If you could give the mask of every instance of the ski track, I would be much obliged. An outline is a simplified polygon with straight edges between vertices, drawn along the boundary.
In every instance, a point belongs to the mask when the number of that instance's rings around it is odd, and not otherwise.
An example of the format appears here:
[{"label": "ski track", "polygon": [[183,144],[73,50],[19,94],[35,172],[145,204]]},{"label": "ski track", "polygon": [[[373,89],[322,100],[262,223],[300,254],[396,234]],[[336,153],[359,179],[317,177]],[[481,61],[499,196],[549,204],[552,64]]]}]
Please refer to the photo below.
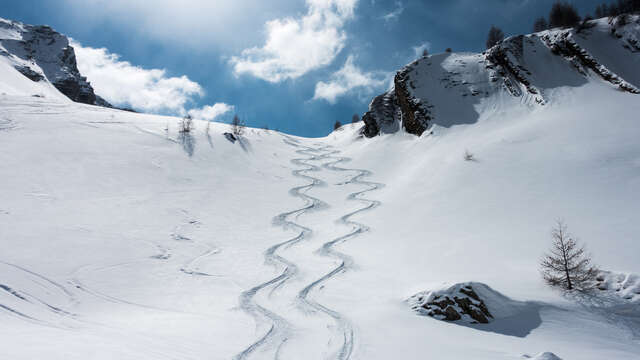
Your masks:
[{"label": "ski track", "polygon": [[314,148],[301,145],[294,139],[286,137],[283,141],[287,144],[297,148],[296,153],[308,156],[304,158],[295,158],[290,161],[294,164],[305,168],[293,170],[291,175],[310,181],[310,183],[292,188],[289,192],[292,196],[297,197],[305,201],[305,207],[279,214],[273,220],[273,224],[288,229],[293,229],[299,233],[294,237],[271,246],[264,253],[265,263],[283,269],[279,275],[242,293],[239,300],[241,309],[253,316],[257,324],[264,323],[270,323],[269,330],[262,336],[235,356],[234,359],[239,360],[246,359],[259,348],[271,344],[276,344],[275,359],[278,359],[284,344],[288,341],[291,330],[291,324],[281,316],[256,303],[254,299],[257,293],[267,288],[272,287],[268,295],[269,297],[280,287],[297,274],[298,268],[296,264],[277,254],[277,250],[288,248],[310,237],[312,233],[311,229],[300,225],[288,219],[292,216],[296,218],[305,213],[327,207],[328,205],[322,201],[305,193],[314,187],[326,185],[323,181],[306,174],[308,172],[314,172],[322,170],[317,166],[306,162],[309,161],[320,160],[327,157],[328,153],[323,153],[329,146],[321,145]]},{"label": "ski track", "polygon": [[37,273],[18,265],[3,261],[0,261],[0,263],[14,268],[24,272],[33,277],[37,278],[46,282],[56,288],[60,291],[68,298],[70,302],[74,304],[78,302],[77,298],[75,297],[73,293],[69,291],[66,287],[61,284],[54,281],[42,275]]},{"label": "ski track", "polygon": [[306,204],[303,208],[279,214],[273,220],[273,224],[298,231],[298,235],[286,241],[278,243],[268,248],[264,253],[265,263],[284,269],[279,275],[244,292],[240,298],[240,307],[255,318],[257,323],[270,323],[269,330],[261,337],[233,358],[239,360],[248,358],[257,349],[268,344],[276,346],[274,358],[278,359],[291,331],[291,325],[282,317],[256,303],[254,298],[258,292],[270,287],[269,297],[290,279],[298,273],[297,265],[279,255],[278,250],[288,248],[311,236],[313,231],[288,219],[297,217],[307,212],[327,206],[324,202],[305,193],[314,187],[325,185],[323,181],[305,174],[312,171],[320,171],[320,167],[307,162],[331,158],[335,160],[322,164],[325,169],[342,172],[357,172],[351,179],[336,185],[357,184],[367,186],[368,188],[349,194],[346,200],[354,200],[365,203],[365,206],[341,216],[337,223],[349,226],[353,229],[348,233],[323,244],[317,253],[321,255],[339,260],[340,264],[323,276],[304,287],[297,295],[298,305],[304,312],[321,312],[332,318],[340,332],[337,336],[342,338],[342,344],[337,352],[329,358],[346,360],[351,357],[354,347],[354,329],[350,322],[340,313],[312,299],[310,295],[313,291],[338,275],[352,268],[354,263],[351,257],[334,249],[335,246],[369,230],[368,226],[349,219],[354,215],[370,210],[380,205],[379,201],[360,198],[362,194],[382,188],[383,184],[366,181],[362,179],[373,174],[367,170],[343,168],[336,166],[338,163],[350,161],[350,158],[332,156],[340,151],[331,150],[331,146],[318,144],[316,148],[301,145],[294,139],[286,137],[284,142],[300,149],[296,152],[310,157],[291,159],[292,163],[306,168],[291,171],[293,175],[311,181],[309,184],[292,188],[290,194],[305,200]]},{"label": "ski track", "polygon": [[205,258],[219,253],[220,249],[203,244],[208,247],[208,250],[199,255],[188,262],[181,267],[180,270],[182,272],[189,275],[203,276],[214,277],[220,277],[221,275],[207,273],[200,271],[196,264],[201,260]]},{"label": "ski track", "polygon": [[[34,306],[40,306],[52,313],[59,316],[75,319],[78,315],[53,305],[29,292],[22,290],[13,288],[5,284],[0,284],[0,292],[10,295],[22,302],[28,303]],[[21,266],[0,260],[0,264],[6,265],[22,272],[35,284],[49,292],[56,292],[64,296],[71,305],[76,304],[78,301],[74,295],[62,285],[42,275]],[[0,303],[0,309],[10,314],[31,322],[46,326],[61,328],[60,326],[24,313],[6,305]]]},{"label": "ski track", "polygon": [[324,313],[333,318],[341,332],[342,344],[337,353],[331,357],[340,360],[350,359],[354,349],[354,329],[351,323],[341,314],[316,301],[309,297],[310,293],[338,275],[352,268],[354,263],[351,257],[334,249],[335,246],[353,238],[369,230],[367,226],[363,224],[349,219],[355,215],[370,210],[380,205],[379,201],[361,198],[360,195],[382,188],[383,184],[366,181],[361,179],[372,174],[369,170],[342,168],[335,165],[339,163],[352,160],[346,157],[339,157],[334,161],[322,165],[329,170],[343,172],[357,172],[357,174],[347,181],[336,185],[356,184],[368,186],[366,190],[362,190],[349,194],[346,200],[354,200],[366,203],[366,206],[343,215],[337,222],[352,227],[350,232],[323,244],[317,252],[321,255],[339,260],[340,264],[323,276],[309,284],[298,293],[297,297],[301,306]]}]

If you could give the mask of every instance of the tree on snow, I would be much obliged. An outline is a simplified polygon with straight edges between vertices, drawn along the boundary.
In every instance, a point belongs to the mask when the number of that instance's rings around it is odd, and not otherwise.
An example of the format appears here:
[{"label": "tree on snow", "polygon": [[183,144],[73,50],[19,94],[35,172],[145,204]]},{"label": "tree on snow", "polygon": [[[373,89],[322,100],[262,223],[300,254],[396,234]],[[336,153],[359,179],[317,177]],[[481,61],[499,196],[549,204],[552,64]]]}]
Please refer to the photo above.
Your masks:
[{"label": "tree on snow", "polygon": [[575,7],[571,4],[561,1],[557,1],[553,5],[549,15],[549,28],[564,27],[572,27],[577,26],[581,19]]},{"label": "tree on snow", "polygon": [[489,31],[488,36],[486,42],[486,48],[488,49],[492,47],[504,39],[504,35],[503,31],[499,28],[492,25]]},{"label": "tree on snow", "polygon": [[237,114],[233,117],[231,124],[232,132],[236,137],[241,136],[244,132],[245,125],[243,121],[239,118]]},{"label": "tree on snow", "polygon": [[572,235],[567,232],[567,227],[563,222],[559,220],[551,233],[553,241],[551,250],[543,258],[540,263],[542,276],[546,283],[552,286],[558,286],[569,291],[575,289],[582,290],[587,289],[595,278],[597,272],[596,268],[592,266],[590,257],[586,254],[584,249]]},{"label": "tree on snow", "polygon": [[185,115],[181,120],[179,126],[179,132],[184,133],[189,133],[192,129],[193,131],[193,120],[191,115]]},{"label": "tree on snow", "polygon": [[533,26],[533,30],[534,32],[538,32],[546,30],[549,28],[548,24],[545,18],[543,17],[539,17],[541,18],[536,19]]},{"label": "tree on snow", "polygon": [[336,121],[334,124],[334,130],[340,129],[339,128],[343,125],[339,122],[341,121]]}]

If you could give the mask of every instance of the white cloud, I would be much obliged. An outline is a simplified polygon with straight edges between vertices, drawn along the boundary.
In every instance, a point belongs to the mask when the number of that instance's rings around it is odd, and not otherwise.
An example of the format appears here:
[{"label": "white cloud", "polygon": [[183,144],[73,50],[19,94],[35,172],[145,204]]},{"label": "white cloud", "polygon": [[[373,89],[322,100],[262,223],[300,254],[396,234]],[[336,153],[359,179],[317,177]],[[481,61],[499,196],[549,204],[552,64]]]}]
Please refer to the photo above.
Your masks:
[{"label": "white cloud", "polygon": [[403,4],[399,1],[396,2],[396,7],[393,11],[382,16],[383,20],[388,23],[392,21],[398,20],[400,16],[403,12],[404,8]]},{"label": "white cloud", "polygon": [[212,106],[210,105],[206,105],[201,108],[189,110],[188,113],[193,117],[197,119],[212,121],[224,114],[230,112],[234,110],[234,106],[224,103],[216,103]]},{"label": "white cloud", "polygon": [[184,75],[179,77],[167,77],[165,69],[145,69],[120,60],[119,55],[111,53],[106,48],[98,48],[84,47],[79,43],[71,41],[75,51],[79,70],[91,83],[97,94],[116,106],[130,106],[134,109],[149,112],[158,112],[184,114],[186,104],[192,101],[194,97],[204,95],[201,86]]},{"label": "white cloud", "polygon": [[105,26],[114,27],[132,35],[168,44],[178,43],[199,52],[231,48],[236,51],[256,42],[261,38],[260,31],[267,20],[275,18],[304,9],[303,4],[289,0],[270,0],[266,1],[246,0],[157,0],[150,1],[130,0],[60,0],[55,3],[65,15],[73,16],[74,23],[81,23],[83,28],[98,30]]},{"label": "white cloud", "polygon": [[329,82],[325,82],[321,81],[317,83],[315,89],[314,100],[323,99],[332,104],[336,102],[337,98],[345,95],[354,90],[360,90],[367,94],[371,93],[375,90],[384,86],[388,82],[389,74],[381,72],[364,72],[354,64],[353,56],[349,56],[341,69],[332,74]]},{"label": "white cloud", "polygon": [[426,42],[414,47],[413,48],[415,55],[416,58],[422,57],[425,50],[430,51],[431,49],[431,44],[430,42]]},{"label": "white cloud", "polygon": [[329,65],[343,48],[347,37],[343,29],[345,22],[353,17],[357,0],[306,0],[307,8],[307,13],[300,18],[286,18],[271,20],[266,23],[266,41],[262,47],[254,47],[243,50],[240,56],[235,56],[230,59],[236,74],[249,74],[270,82],[278,82],[299,77],[312,70]]}]

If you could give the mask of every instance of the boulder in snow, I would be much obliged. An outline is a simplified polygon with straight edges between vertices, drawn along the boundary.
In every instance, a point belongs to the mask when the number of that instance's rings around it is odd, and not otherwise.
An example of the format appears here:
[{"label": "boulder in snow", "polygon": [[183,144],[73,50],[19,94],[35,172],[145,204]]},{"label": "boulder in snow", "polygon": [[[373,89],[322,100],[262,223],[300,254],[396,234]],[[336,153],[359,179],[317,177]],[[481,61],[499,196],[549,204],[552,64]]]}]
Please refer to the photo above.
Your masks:
[{"label": "boulder in snow", "polygon": [[536,360],[563,360],[553,353],[549,352],[544,352],[536,355],[532,357],[528,355],[524,355],[523,358],[527,359]]},{"label": "boulder in snow", "polygon": [[475,291],[471,283],[463,283],[454,285],[446,289],[417,294],[412,297],[414,309],[422,313],[440,320],[452,321],[456,321],[460,320],[471,324],[480,323],[487,324],[494,318],[484,301]]},{"label": "boulder in snow", "polygon": [[421,315],[429,316],[439,320],[447,321],[481,330],[495,332],[506,335],[524,337],[541,324],[541,319],[539,313],[540,304],[531,302],[525,302],[513,300],[492,289],[488,285],[475,282],[464,282],[466,283],[447,284],[442,287],[417,293],[407,300],[412,309]]}]

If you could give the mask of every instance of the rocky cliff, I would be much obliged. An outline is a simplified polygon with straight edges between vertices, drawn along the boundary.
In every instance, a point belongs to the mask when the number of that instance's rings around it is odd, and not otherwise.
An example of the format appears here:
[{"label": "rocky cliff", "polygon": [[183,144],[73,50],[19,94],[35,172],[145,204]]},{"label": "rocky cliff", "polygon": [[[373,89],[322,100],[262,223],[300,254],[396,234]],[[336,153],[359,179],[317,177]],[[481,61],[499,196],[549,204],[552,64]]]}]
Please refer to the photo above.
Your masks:
[{"label": "rocky cliff", "polygon": [[623,21],[619,18],[592,20],[575,29],[554,29],[532,34],[509,37],[483,53],[448,53],[425,56],[407,65],[396,74],[393,89],[374,98],[363,117],[364,125],[362,132],[367,138],[383,133],[393,133],[402,128],[407,132],[419,136],[433,125],[448,127],[453,125],[473,123],[489,111],[505,111],[509,108],[533,108],[552,103],[555,90],[564,87],[578,87],[590,81],[602,82],[622,92],[640,94],[640,16],[627,16]]},{"label": "rocky cliff", "polygon": [[4,56],[13,64],[14,68],[31,80],[36,82],[43,81],[48,81],[71,100],[82,103],[110,107],[112,106],[103,99],[95,94],[94,90],[85,77],[81,75],[77,67],[74,49],[70,46],[68,38],[45,25],[35,26],[0,18],[0,56]]}]

